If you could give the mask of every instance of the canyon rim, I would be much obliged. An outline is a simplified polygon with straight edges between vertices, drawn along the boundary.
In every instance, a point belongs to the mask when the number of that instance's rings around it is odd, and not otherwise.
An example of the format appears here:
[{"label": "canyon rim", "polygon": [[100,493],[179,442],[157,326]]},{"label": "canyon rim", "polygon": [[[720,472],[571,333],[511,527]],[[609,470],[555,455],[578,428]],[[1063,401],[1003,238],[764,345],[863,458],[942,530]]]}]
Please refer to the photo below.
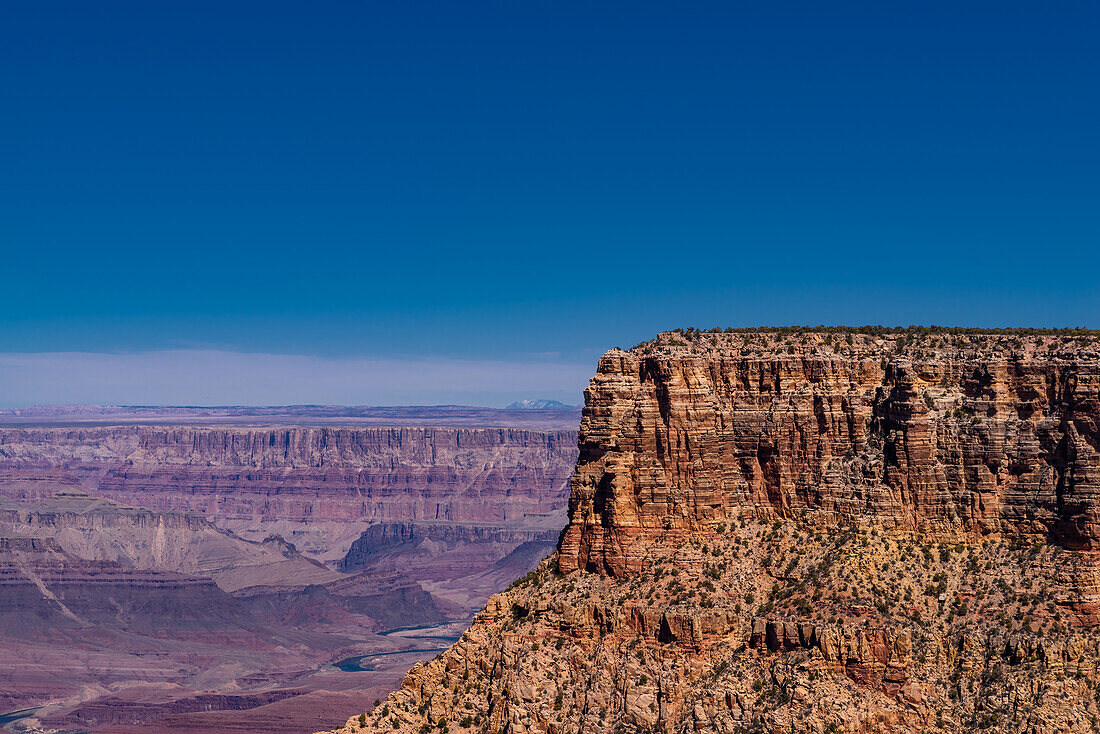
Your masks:
[{"label": "canyon rim", "polygon": [[4,119],[0,262],[0,734],[1100,734],[1100,186],[1099,3],[454,3],[106,2],[7,3],[0,27]]},{"label": "canyon rim", "polygon": [[363,732],[815,732],[1088,732],[1098,730],[1100,615],[1100,338],[1086,331],[915,329],[786,329],[664,333],[632,349],[606,352],[586,392],[567,525],[554,554],[504,592],[493,596],[453,648],[408,672],[401,687],[372,711],[350,718],[340,734]]}]

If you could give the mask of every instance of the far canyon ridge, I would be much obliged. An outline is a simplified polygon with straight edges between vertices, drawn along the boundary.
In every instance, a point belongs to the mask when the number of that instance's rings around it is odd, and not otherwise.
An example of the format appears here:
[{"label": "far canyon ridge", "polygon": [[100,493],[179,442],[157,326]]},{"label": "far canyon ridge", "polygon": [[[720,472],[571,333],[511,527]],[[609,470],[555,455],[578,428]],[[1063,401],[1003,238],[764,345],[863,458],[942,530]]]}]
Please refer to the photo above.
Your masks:
[{"label": "far canyon ridge", "polygon": [[414,668],[386,702],[340,731],[611,732],[615,731],[956,732],[1089,732],[1100,728],[1097,663],[1100,658],[1100,354],[1093,332],[789,329],[666,333],[632,349],[607,352],[587,390],[566,529],[553,557],[488,603],[459,642],[437,659]]},{"label": "far canyon ridge", "polygon": [[[565,519],[569,477],[575,464],[578,410],[293,406],[284,408],[106,408],[77,406],[0,411],[0,589],[9,603],[0,617],[0,674],[0,722],[10,729],[80,730],[102,734],[132,734],[153,729],[164,734],[262,729],[273,734],[294,734],[334,725],[392,689],[410,665],[445,646],[484,600],[551,553]],[[433,628],[406,636],[400,629],[413,626]]]}]

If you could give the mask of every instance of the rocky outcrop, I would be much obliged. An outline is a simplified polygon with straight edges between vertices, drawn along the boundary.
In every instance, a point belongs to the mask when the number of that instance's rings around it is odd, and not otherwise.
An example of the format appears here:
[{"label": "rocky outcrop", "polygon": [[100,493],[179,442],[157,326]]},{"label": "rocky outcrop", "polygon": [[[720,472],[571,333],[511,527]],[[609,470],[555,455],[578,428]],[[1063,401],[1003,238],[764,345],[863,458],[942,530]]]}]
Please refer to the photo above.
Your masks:
[{"label": "rocky outcrop", "polygon": [[810,622],[784,621],[757,617],[753,622],[749,645],[755,648],[772,652],[808,651],[822,663],[818,669],[844,673],[855,682],[881,690],[889,694],[897,694],[910,675],[912,644],[909,632],[903,629],[887,628],[847,627],[843,625],[826,625]]},{"label": "rocky outcrop", "polygon": [[769,335],[719,334],[690,346],[670,334],[631,352],[613,351],[604,356],[586,394],[578,463],[560,560],[564,571],[584,568],[613,575],[641,570],[646,549],[658,535],[686,534],[748,514],[763,518],[803,519],[827,524],[873,515],[901,528],[959,529],[973,533],[1022,533],[1077,549],[1100,549],[1100,355],[1055,337],[977,337],[955,344],[956,338],[926,337],[919,341],[858,335],[850,344],[815,333],[785,346]]},{"label": "rocky outcrop", "polygon": [[436,660],[412,668],[400,688],[370,714],[350,719],[341,733],[430,731],[558,734],[588,732],[1028,732],[1091,732],[1100,728],[1096,668],[1100,655],[1100,521],[1096,456],[1100,405],[1100,358],[1092,334],[965,333],[957,331],[875,331],[679,332],[605,355],[587,391],[567,526],[555,556],[490,600],[460,641]]},{"label": "rocky outcrop", "polygon": [[552,548],[561,531],[552,529],[505,529],[492,525],[454,524],[402,522],[374,524],[360,535],[339,565],[340,570],[400,568],[416,578],[440,579],[464,575],[488,568],[524,543],[533,542]]}]

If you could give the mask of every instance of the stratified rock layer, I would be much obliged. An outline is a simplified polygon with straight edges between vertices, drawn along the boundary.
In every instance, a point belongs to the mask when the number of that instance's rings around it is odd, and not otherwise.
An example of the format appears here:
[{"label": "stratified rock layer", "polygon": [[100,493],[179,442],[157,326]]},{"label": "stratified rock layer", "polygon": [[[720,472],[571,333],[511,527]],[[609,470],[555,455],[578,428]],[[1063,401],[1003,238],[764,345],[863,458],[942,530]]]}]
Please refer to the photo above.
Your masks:
[{"label": "stratified rock layer", "polygon": [[416,521],[420,523],[467,524],[513,529],[560,530],[576,449],[576,431],[539,431],[511,428],[370,428],[316,427],[270,428],[124,425],[88,428],[0,428],[0,494],[21,499],[43,499],[78,480],[97,496],[152,510],[196,512],[247,539],[261,541],[275,533],[306,554],[324,561],[339,561],[362,531],[374,523]]},{"label": "stratified rock layer", "polygon": [[[568,484],[575,462],[577,411],[489,411],[478,409],[306,409],[134,409],[117,416],[115,410],[36,410],[0,415],[0,535],[29,536],[33,543],[49,541],[78,562],[53,564],[40,589],[24,578],[0,598],[0,712],[46,707],[9,727],[38,726],[44,730],[269,731],[295,734],[342,721],[344,708],[358,709],[393,687],[413,660],[432,655],[443,642],[386,631],[467,617],[518,575],[533,569],[551,550],[566,519]],[[141,600],[146,597],[154,619],[196,618],[186,639],[145,636]],[[199,586],[152,588],[144,580],[169,570]],[[54,593],[88,623],[79,625],[51,607]],[[85,570],[114,568],[119,581],[102,584]],[[362,539],[344,574],[334,569],[356,539]],[[340,662],[379,652],[360,671]],[[244,629],[216,627],[222,617]],[[0,545],[0,567],[13,553]],[[403,539],[386,531],[408,525]],[[293,685],[294,699],[282,696]]]},{"label": "stratified rock layer", "polygon": [[640,570],[652,539],[666,533],[689,533],[749,512],[759,517],[812,518],[828,523],[872,515],[904,528],[960,528],[977,533],[1025,533],[1076,549],[1100,548],[1100,361],[1094,351],[1070,349],[1052,337],[989,346],[921,344],[899,352],[896,339],[842,347],[825,345],[819,335],[796,350],[763,351],[742,335],[722,335],[718,344],[664,354],[654,349],[606,353],[586,394],[577,471],[573,480],[569,526],[560,550],[562,571],[585,569],[616,575]]},{"label": "stratified rock layer", "polygon": [[440,657],[409,672],[400,690],[368,715],[351,719],[341,732],[680,732],[1013,732],[1042,734],[1100,731],[1100,478],[1097,473],[1100,371],[1093,335],[688,332],[663,335],[632,350],[608,352],[588,388],[567,526],[554,557],[489,602],[460,641]]},{"label": "stratified rock layer", "polygon": [[[508,530],[493,526],[473,525],[419,524],[412,522],[398,523],[380,523],[372,526],[354,542],[338,568],[344,571],[387,569],[424,569],[416,576],[443,580],[465,572],[472,567],[488,567],[524,543],[533,543],[545,547],[540,559],[552,552],[561,530]],[[530,570],[530,566],[520,571],[519,575]]]}]

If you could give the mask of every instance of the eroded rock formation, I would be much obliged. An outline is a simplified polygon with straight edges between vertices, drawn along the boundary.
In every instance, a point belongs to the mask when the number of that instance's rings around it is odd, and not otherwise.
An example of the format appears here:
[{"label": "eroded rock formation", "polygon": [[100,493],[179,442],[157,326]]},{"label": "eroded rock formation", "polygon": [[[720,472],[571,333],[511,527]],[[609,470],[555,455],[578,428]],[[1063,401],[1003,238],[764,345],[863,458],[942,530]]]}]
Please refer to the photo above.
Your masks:
[{"label": "eroded rock formation", "polygon": [[339,562],[362,532],[374,524],[415,521],[422,529],[437,523],[457,534],[469,525],[470,542],[477,543],[477,532],[517,531],[515,544],[481,548],[486,563],[456,570],[462,575],[482,570],[532,536],[555,535],[564,523],[568,484],[576,459],[576,432],[506,428],[392,428],[292,427],[268,428],[124,425],[92,428],[0,428],[0,495],[27,500],[47,499],[79,482],[91,493],[133,506],[165,512],[194,512],[248,540],[263,541],[274,534],[292,543],[303,554],[324,562]]},{"label": "eroded rock formation", "polygon": [[[568,480],[576,460],[576,431],[558,429],[570,411],[500,411],[446,409],[352,409],[352,426],[330,424],[346,418],[289,409],[246,415],[234,410],[138,411],[139,415],[77,414],[0,416],[0,489],[0,535],[21,536],[20,543],[50,544],[53,559],[38,588],[19,571],[0,608],[0,712],[37,708],[15,725],[61,730],[190,732],[248,730],[296,733],[337,723],[332,712],[360,708],[392,688],[413,660],[430,657],[443,642],[388,631],[465,618],[489,596],[545,558],[565,521]],[[141,599],[162,617],[170,630],[185,630],[185,637],[145,628]],[[368,538],[343,572],[336,566],[365,530]],[[361,425],[367,420],[443,424],[401,428]],[[84,621],[71,623],[49,595],[62,599]],[[0,546],[0,565],[11,571],[15,549]],[[404,543],[386,529],[411,523]],[[361,669],[340,662],[378,653]],[[146,578],[174,581],[147,588]],[[215,425],[174,425],[183,419]],[[270,425],[300,420],[308,425]]]},{"label": "eroded rock formation", "polygon": [[411,670],[400,689],[367,716],[350,720],[342,732],[423,731],[545,732],[692,731],[747,732],[1090,732],[1099,728],[1100,486],[1097,458],[1100,418],[1100,362],[1095,335],[820,333],[804,332],[668,333],[628,351],[609,351],[588,388],[567,527],[555,556],[488,603],[459,643],[438,658]]},{"label": "eroded rock formation", "polygon": [[898,351],[896,339],[827,346],[819,334],[793,350],[765,351],[744,335],[723,335],[705,350],[676,347],[672,356],[653,348],[605,354],[587,393],[581,432],[581,452],[570,505],[571,519],[560,554],[563,571],[582,567],[614,574],[640,569],[644,552],[656,534],[692,532],[747,512],[759,517],[838,522],[871,515],[902,528],[949,527],[979,534],[1013,532],[1051,539],[1066,548],[1100,548],[1100,361],[1094,351],[1070,349],[1052,337],[1017,344],[1007,338],[987,346],[920,343]]}]

